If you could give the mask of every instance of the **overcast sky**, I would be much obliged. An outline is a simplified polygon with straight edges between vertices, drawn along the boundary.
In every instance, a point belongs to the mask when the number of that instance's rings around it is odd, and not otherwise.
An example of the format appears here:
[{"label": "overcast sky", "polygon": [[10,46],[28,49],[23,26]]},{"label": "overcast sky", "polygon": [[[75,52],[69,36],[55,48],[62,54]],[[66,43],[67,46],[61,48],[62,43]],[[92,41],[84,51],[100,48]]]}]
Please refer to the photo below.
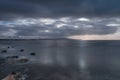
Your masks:
[{"label": "overcast sky", "polygon": [[93,40],[97,39],[98,40],[106,39],[109,40],[119,40],[120,38],[120,12],[120,0],[0,0],[0,38],[8,38],[12,37],[27,38],[27,37],[32,38],[37,38],[35,37],[44,38],[70,38],[74,39]]}]

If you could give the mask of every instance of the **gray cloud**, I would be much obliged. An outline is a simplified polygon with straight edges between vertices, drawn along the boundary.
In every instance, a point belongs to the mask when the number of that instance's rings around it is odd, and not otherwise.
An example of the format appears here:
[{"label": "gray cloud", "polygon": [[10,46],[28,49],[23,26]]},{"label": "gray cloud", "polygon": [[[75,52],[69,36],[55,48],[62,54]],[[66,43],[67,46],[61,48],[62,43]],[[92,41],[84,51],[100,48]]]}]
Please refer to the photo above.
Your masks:
[{"label": "gray cloud", "polygon": [[12,1],[6,0],[0,0],[0,15],[1,19],[6,19],[20,17],[58,17],[73,16],[71,17],[76,16],[110,16],[108,15],[113,16],[115,15],[115,16],[120,14],[120,0],[10,0]]},{"label": "gray cloud", "polygon": [[15,20],[8,22],[10,21],[3,21],[0,24],[3,27],[0,27],[0,36],[5,37],[9,37],[9,36],[13,37],[24,36],[30,36],[37,37],[35,36],[42,38],[40,37],[51,38],[58,38],[70,36],[75,35],[103,35],[112,34],[117,33],[115,32],[119,29],[120,23],[119,25],[120,21],[118,18],[90,18],[92,19],[84,18],[42,18],[38,19],[32,18],[24,18],[26,19],[21,19]]}]

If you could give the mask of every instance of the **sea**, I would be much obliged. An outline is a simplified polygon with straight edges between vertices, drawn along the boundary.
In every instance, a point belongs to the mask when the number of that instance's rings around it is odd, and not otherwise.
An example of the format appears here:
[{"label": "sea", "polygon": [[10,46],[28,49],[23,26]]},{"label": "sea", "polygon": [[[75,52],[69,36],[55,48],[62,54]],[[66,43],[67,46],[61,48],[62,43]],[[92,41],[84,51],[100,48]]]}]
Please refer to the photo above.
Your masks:
[{"label": "sea", "polygon": [[17,72],[25,76],[25,80],[120,80],[120,41],[118,40],[82,40],[62,39],[0,39],[0,80],[1,80],[13,72]]}]

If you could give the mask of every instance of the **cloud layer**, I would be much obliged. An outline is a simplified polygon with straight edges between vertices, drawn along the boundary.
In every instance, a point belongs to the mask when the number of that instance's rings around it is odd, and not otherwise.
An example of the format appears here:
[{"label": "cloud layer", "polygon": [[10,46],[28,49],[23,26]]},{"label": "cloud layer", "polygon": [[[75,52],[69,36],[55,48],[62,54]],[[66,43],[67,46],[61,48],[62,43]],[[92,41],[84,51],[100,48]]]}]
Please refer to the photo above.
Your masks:
[{"label": "cloud layer", "polygon": [[85,17],[81,18],[64,17],[60,18],[23,18],[7,21],[0,21],[0,26],[3,26],[1,27],[0,28],[0,36],[3,37],[20,37],[43,38],[61,38],[69,36],[78,35],[105,35],[112,34],[116,33],[119,29],[120,24],[120,19],[118,18],[83,18]]},{"label": "cloud layer", "polygon": [[73,16],[71,17],[78,16],[114,16],[118,15],[119,17],[120,11],[120,0],[9,0],[11,1],[7,0],[0,0],[0,15],[1,19],[9,19],[19,17],[35,17],[33,18],[38,17],[64,17]]}]

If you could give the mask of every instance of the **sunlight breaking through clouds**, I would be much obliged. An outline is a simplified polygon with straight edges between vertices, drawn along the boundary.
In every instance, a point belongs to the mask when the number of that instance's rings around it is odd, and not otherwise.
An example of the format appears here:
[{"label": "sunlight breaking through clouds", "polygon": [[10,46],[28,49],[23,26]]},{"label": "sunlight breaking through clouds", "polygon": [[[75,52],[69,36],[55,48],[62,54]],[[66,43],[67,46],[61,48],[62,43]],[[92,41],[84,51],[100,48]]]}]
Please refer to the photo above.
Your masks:
[{"label": "sunlight breaking through clouds", "polygon": [[46,30],[43,32],[49,33],[50,31],[51,30]]},{"label": "sunlight breaking through clouds", "polygon": [[51,25],[56,22],[56,20],[48,18],[42,18],[38,20],[41,22],[39,23],[44,23],[46,25]]},{"label": "sunlight breaking through clouds", "polygon": [[69,24],[60,23],[55,25],[58,29],[59,28],[63,27]]},{"label": "sunlight breaking through clouds", "polygon": [[59,21],[66,22],[64,23],[70,22],[71,18],[69,17],[62,17],[64,18],[60,18]]},{"label": "sunlight breaking through clouds", "polygon": [[81,21],[89,22],[91,20],[87,18],[79,18],[76,20]]}]

